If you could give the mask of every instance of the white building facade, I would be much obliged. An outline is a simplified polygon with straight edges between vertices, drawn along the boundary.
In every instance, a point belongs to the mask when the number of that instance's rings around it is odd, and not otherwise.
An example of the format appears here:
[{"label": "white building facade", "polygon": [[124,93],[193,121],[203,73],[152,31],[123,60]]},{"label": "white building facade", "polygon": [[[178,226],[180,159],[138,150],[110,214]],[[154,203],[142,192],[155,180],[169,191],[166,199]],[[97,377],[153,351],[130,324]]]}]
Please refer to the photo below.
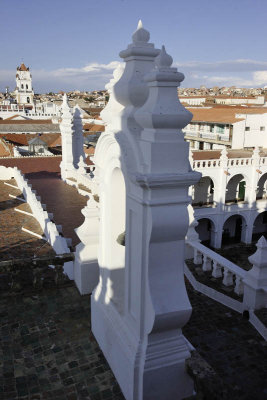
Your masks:
[{"label": "white building facade", "polygon": [[267,234],[267,155],[261,155],[257,147],[251,157],[241,158],[229,158],[225,149],[223,150],[220,158],[197,160],[197,152],[193,155],[192,166],[194,170],[202,173],[202,177],[198,183],[191,188],[192,202],[195,217],[199,224],[196,229],[198,232],[201,240],[212,247],[219,248],[225,243],[236,241],[243,242],[248,244],[257,239],[259,234]]},{"label": "white building facade", "polygon": [[244,110],[240,109],[235,110],[231,108],[223,108],[219,109],[213,108],[200,109],[194,108],[189,108],[194,116],[190,124],[184,129],[185,135],[185,139],[190,142],[190,148],[197,150],[211,150],[227,148],[228,149],[252,149],[256,146],[267,148],[267,109]]},{"label": "white building facade", "polygon": [[17,104],[23,105],[27,104],[32,105],[34,104],[34,93],[32,85],[32,77],[29,68],[28,68],[22,63],[19,68],[18,66],[17,68],[16,79],[16,87],[15,91]]}]

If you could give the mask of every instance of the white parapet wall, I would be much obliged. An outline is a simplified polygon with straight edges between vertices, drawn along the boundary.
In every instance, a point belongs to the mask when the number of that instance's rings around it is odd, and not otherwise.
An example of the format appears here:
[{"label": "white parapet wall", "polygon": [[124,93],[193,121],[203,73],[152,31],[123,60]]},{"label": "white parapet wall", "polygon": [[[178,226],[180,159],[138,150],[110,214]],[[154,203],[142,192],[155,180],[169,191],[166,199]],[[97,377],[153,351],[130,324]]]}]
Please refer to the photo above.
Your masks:
[{"label": "white parapet wall", "polygon": [[9,167],[1,166],[0,167],[0,180],[9,180],[13,178],[14,176],[14,169]]},{"label": "white parapet wall", "polygon": [[[40,198],[32,188],[21,172],[17,167],[11,168],[0,166],[0,179],[3,180],[15,179],[18,187],[22,192],[25,199],[31,208],[33,215],[40,225],[49,244],[53,247],[54,251],[58,254],[70,253],[70,250],[68,246],[67,239],[61,236],[54,222],[51,221],[48,212],[44,210]],[[64,272],[68,275],[69,279],[73,279],[73,262],[71,261],[64,264]]]}]

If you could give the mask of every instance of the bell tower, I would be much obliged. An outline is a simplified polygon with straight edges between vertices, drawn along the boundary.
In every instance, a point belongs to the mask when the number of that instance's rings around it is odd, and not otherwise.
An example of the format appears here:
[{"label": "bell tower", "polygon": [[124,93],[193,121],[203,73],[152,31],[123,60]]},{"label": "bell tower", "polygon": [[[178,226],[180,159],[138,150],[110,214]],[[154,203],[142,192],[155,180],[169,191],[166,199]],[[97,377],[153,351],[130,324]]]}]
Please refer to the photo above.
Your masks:
[{"label": "bell tower", "polygon": [[34,103],[33,99],[34,95],[34,92],[32,86],[32,77],[28,68],[22,63],[18,68],[17,66],[16,83],[16,88],[15,90],[17,103],[20,104],[24,105],[28,104],[33,105]]}]

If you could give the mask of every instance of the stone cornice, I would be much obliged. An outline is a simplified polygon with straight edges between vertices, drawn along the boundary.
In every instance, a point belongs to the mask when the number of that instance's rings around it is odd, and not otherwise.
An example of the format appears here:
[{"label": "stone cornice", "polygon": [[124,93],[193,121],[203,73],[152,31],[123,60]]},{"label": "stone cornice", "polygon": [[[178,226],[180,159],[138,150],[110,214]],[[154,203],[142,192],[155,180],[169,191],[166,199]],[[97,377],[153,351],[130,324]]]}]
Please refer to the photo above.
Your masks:
[{"label": "stone cornice", "polygon": [[135,174],[135,181],[142,187],[148,189],[168,188],[190,186],[196,183],[200,178],[200,174],[192,171],[185,174]]}]

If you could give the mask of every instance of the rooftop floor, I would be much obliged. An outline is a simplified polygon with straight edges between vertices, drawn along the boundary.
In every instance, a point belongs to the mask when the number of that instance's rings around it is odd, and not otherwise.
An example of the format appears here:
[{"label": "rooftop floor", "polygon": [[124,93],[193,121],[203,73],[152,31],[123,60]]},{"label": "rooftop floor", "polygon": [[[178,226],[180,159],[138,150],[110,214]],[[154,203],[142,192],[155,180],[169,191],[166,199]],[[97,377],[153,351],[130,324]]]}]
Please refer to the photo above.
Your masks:
[{"label": "rooftop floor", "polygon": [[87,202],[87,199],[79,194],[76,189],[62,181],[57,173],[50,173],[43,171],[43,172],[27,174],[26,176],[33,188],[37,191],[37,195],[41,196],[41,201],[46,204],[47,211],[54,214],[54,222],[63,226],[62,227],[64,237],[72,239],[72,245],[76,246],[80,241],[75,232],[74,229],[80,226],[84,221],[84,217],[81,213],[82,208],[84,208]]},{"label": "rooftop floor", "polygon": [[[14,296],[0,296],[0,399],[32,399],[75,400],[79,399],[96,400],[123,400],[118,384],[91,332],[90,317],[90,296],[81,296],[74,285],[59,289],[47,289],[40,292]],[[266,380],[266,358],[267,348],[266,343],[249,323],[237,313],[196,292],[188,285],[189,296],[193,307],[193,315],[183,331],[198,352],[208,363],[216,373],[215,385],[213,384],[214,395],[210,399],[262,400],[266,398],[267,389]],[[216,386],[218,381],[223,383],[222,387]],[[204,387],[208,383],[204,381]]]},{"label": "rooftop floor", "polygon": [[[1,223],[0,246],[0,260],[2,261],[14,258],[31,257],[35,254],[42,255],[51,255],[55,253],[49,244],[43,240],[37,238],[26,232],[22,231],[22,227],[26,228],[38,234],[42,235],[43,233],[38,221],[34,217],[15,211],[15,208],[31,213],[31,209],[27,203],[24,203],[17,199],[9,197],[9,194],[19,197],[23,197],[21,191],[19,190],[4,184],[4,181],[0,180],[0,203]],[[6,182],[16,186],[16,181],[13,179]]]}]

